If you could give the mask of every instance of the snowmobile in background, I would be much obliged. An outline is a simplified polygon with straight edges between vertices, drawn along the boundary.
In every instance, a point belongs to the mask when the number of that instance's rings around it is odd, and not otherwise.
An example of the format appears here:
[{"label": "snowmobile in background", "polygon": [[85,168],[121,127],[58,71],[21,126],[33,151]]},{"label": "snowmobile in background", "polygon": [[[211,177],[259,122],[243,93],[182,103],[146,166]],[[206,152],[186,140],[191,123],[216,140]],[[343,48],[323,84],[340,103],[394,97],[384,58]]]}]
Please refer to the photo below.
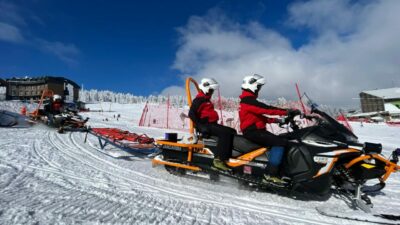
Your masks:
[{"label": "snowmobile in background", "polygon": [[[286,150],[283,162],[281,166],[281,172],[286,184],[278,186],[272,183],[262,183],[262,177],[268,164],[268,159],[267,155],[269,148],[255,144],[238,134],[234,138],[232,156],[227,164],[233,169],[229,172],[216,170],[212,167],[217,140],[213,137],[205,138],[195,133],[191,123],[191,132],[193,136],[193,142],[189,143],[178,140],[174,135],[163,140],[157,140],[156,144],[161,152],[152,161],[153,165],[164,165],[167,171],[175,175],[194,174],[192,175],[208,174],[212,180],[218,180],[220,175],[233,178],[247,185],[281,194],[323,200],[327,200],[333,192],[348,197],[351,201],[353,207],[371,213],[372,204],[368,194],[382,190],[385,186],[385,182],[392,173],[398,171],[400,168],[397,164],[400,153],[400,149],[394,150],[391,159],[386,159],[381,154],[383,145],[376,143],[360,143],[356,135],[334,119],[324,112],[319,110],[316,104],[309,100],[312,113],[303,118],[313,121],[314,125],[300,129],[295,117],[288,118],[288,125],[291,131],[280,135],[291,142]],[[197,82],[190,78],[185,82],[189,105],[191,104],[190,83],[194,83],[198,91]],[[369,180],[377,180],[376,185],[365,185]]]},{"label": "snowmobile in background", "polygon": [[42,92],[42,95],[37,107],[33,112],[28,114],[28,117],[33,121],[40,121],[49,126],[57,128],[58,132],[62,133],[66,131],[87,131],[87,127],[86,124],[89,118],[84,118],[77,113],[79,112],[75,109],[70,107],[66,107],[61,113],[55,114],[51,113],[50,106],[51,108],[52,100],[53,96],[55,96],[53,91],[46,89]]},{"label": "snowmobile in background", "polygon": [[48,115],[47,118],[47,125],[57,128],[57,129],[59,133],[63,133],[66,131],[78,131],[85,132],[89,129],[86,125],[86,124],[89,119],[88,117],[84,119],[83,117],[76,113],[74,112],[66,111],[62,113],[57,115]]}]

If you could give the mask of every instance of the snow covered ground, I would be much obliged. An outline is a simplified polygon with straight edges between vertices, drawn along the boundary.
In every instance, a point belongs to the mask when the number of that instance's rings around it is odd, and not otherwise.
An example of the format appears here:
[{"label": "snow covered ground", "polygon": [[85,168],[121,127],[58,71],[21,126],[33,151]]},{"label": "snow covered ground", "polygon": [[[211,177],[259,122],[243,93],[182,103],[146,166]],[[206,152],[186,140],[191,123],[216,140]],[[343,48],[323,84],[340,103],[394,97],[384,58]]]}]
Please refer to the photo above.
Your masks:
[{"label": "snow covered ground", "polygon": [[[315,207],[323,206],[348,208],[343,200],[333,197],[325,202],[296,200],[268,193],[240,189],[235,181],[227,178],[217,183],[204,179],[172,176],[161,167],[152,168],[150,160],[135,158],[128,160],[115,159],[102,153],[96,138],[89,135],[88,142],[84,143],[85,134],[81,133],[73,133],[59,134],[52,129],[39,125],[28,129],[1,128],[0,133],[0,224],[97,224],[101,223],[118,224],[363,224],[351,221],[326,217],[318,214]],[[166,130],[137,127],[140,117],[144,105],[127,105],[111,104],[111,112],[92,112],[82,114],[89,117],[91,127],[117,127],[139,133],[146,133],[154,137],[162,137]],[[351,123],[361,141],[380,142],[384,144],[386,157],[395,147],[400,147],[399,128],[384,125],[366,124],[362,127],[357,123]],[[387,213],[398,214],[400,203],[400,174],[393,174],[382,194],[371,197],[376,209]],[[88,105],[92,109],[110,110],[110,104]],[[116,114],[121,114],[121,120],[113,119]]]}]

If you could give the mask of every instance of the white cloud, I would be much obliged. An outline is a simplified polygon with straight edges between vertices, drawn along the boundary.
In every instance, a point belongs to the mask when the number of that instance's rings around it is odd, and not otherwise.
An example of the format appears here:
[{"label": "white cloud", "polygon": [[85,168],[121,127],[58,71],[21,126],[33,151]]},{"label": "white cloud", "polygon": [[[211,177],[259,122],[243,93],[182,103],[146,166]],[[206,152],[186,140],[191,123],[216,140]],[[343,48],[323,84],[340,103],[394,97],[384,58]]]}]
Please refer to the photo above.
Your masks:
[{"label": "white cloud", "polygon": [[44,52],[46,52],[55,56],[60,60],[70,65],[76,65],[78,62],[77,58],[81,55],[80,50],[74,44],[57,41],[51,41],[36,37],[32,35],[29,35],[28,22],[33,21],[39,24],[44,25],[43,21],[29,10],[22,10],[19,6],[8,1],[4,1],[0,0],[0,41],[22,44],[36,48]]},{"label": "white cloud", "polygon": [[21,16],[21,13],[18,7],[14,4],[10,2],[4,1],[0,1],[0,21],[2,21],[8,23],[21,25],[25,25],[26,23],[25,19]]},{"label": "white cloud", "polygon": [[59,58],[61,60],[71,65],[75,65],[78,63],[77,58],[80,54],[80,50],[73,44],[69,44],[58,42],[51,42],[44,40],[38,40],[37,42],[40,49],[44,51],[52,54]]},{"label": "white cloud", "polygon": [[10,42],[19,43],[24,41],[24,39],[19,29],[16,27],[12,25],[5,23],[0,22],[0,40]]},{"label": "white cloud", "polygon": [[333,1],[327,0],[321,0],[319,1],[311,1],[294,3],[288,8],[289,14],[288,24],[297,27],[302,26],[310,28],[320,32],[325,32],[330,30],[334,30],[341,33],[351,32],[356,26],[358,22],[359,16],[365,8],[358,3],[350,4],[350,0],[337,0]]},{"label": "white cloud", "polygon": [[367,89],[390,87],[393,81],[400,85],[400,46],[398,42],[400,38],[400,13],[400,1],[393,0],[381,1],[370,1],[360,4],[349,1],[319,1],[315,0],[293,4],[288,9],[289,15],[286,23],[295,29],[306,29],[313,34],[312,38],[297,49],[293,48],[289,39],[278,32],[268,28],[257,22],[252,22],[245,24],[239,24],[212,10],[204,17],[194,16],[190,18],[186,26],[179,29],[181,37],[179,46],[173,67],[184,74],[188,74],[198,79],[202,77],[215,77],[221,84],[222,95],[237,96],[241,93],[240,87],[241,81],[245,75],[256,73],[264,75],[268,83],[261,92],[262,97],[271,98],[282,96],[295,99],[294,83],[298,82],[303,90],[308,92],[318,101],[330,104],[358,105],[358,101],[351,99],[357,97],[360,91]]},{"label": "white cloud", "polygon": [[166,95],[175,96],[181,96],[185,95],[185,89],[183,87],[179,86],[171,86],[163,90],[160,94],[166,96]]}]

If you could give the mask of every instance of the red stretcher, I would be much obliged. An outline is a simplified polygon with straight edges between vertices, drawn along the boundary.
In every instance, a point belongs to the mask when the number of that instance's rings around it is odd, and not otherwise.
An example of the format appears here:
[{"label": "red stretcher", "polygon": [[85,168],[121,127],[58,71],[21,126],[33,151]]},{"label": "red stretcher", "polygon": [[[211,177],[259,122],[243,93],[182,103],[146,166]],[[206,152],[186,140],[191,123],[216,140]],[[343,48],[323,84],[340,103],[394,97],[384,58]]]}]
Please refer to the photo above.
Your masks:
[{"label": "red stretcher", "polygon": [[105,146],[109,144],[131,154],[136,157],[139,156],[145,157],[149,157],[154,154],[158,152],[158,150],[154,145],[154,139],[150,137],[145,134],[138,134],[116,128],[90,128],[85,137],[85,143],[87,139],[87,134],[91,134],[97,137],[99,141],[100,146],[102,150],[105,150]]}]

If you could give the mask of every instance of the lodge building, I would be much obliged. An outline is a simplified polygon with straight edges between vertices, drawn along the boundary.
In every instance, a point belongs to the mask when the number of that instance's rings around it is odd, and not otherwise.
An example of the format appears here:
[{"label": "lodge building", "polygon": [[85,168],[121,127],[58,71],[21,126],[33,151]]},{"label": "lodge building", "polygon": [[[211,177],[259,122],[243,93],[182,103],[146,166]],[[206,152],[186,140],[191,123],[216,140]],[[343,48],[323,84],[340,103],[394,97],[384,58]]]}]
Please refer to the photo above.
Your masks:
[{"label": "lodge building", "polygon": [[396,113],[396,114],[400,113],[400,88],[388,88],[386,89],[381,89],[366,91],[364,91],[359,94],[362,111],[364,113],[375,112],[379,112],[386,111],[390,113]]},{"label": "lodge building", "polygon": [[37,77],[33,78],[29,77],[21,78],[11,78],[5,80],[6,92],[6,100],[36,100],[40,99],[42,94],[43,90],[48,89],[61,96],[65,99],[72,101],[77,102],[79,98],[79,94],[80,86],[73,81],[63,77],[42,76],[44,77]]}]

